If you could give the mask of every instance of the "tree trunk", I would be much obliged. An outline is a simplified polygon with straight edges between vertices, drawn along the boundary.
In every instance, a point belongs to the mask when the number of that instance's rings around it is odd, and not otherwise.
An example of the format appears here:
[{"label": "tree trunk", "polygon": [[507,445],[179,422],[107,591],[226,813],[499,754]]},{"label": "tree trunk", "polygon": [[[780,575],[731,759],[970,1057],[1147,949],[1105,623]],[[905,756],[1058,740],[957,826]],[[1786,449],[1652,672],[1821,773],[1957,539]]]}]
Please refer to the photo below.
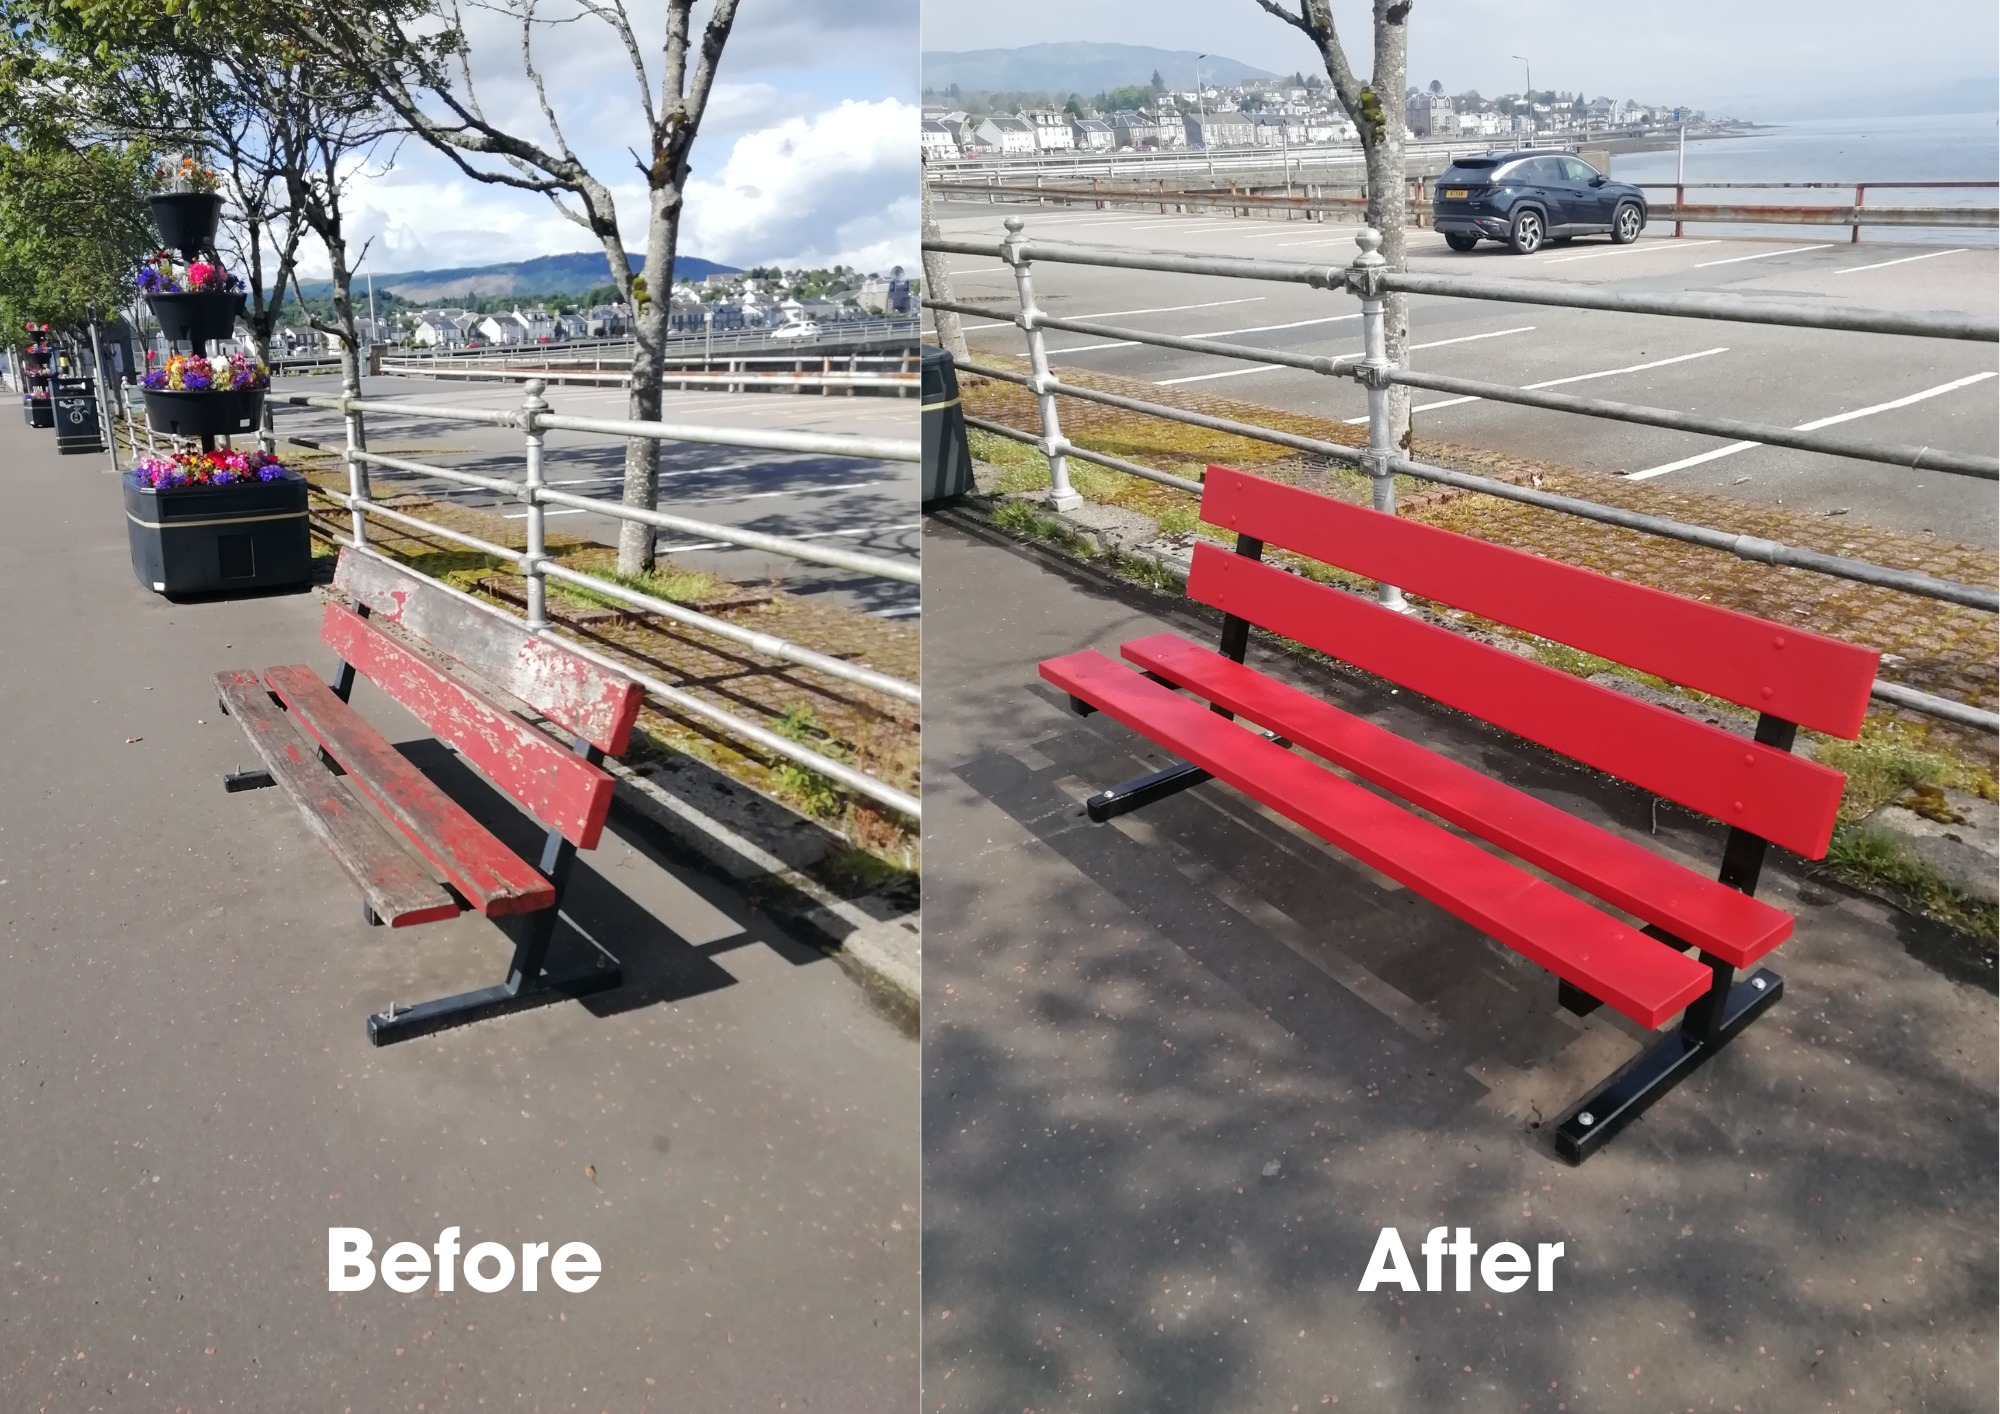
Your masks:
[{"label": "tree trunk", "polygon": [[[651,192],[646,258],[643,271],[645,300],[633,296],[634,344],[627,416],[634,421],[658,421],[661,409],[664,346],[670,322],[673,272],[680,204],[679,189],[664,189]],[[622,500],[626,506],[646,510],[657,509],[659,442],[648,437],[627,439]],[[623,520],[618,536],[618,570],[623,575],[650,573],[655,566],[657,531],[649,525]]]},{"label": "tree trunk", "polygon": [[[1384,6],[1379,0],[1375,7],[1375,54],[1371,86],[1378,97],[1386,120],[1379,142],[1363,125],[1362,131],[1369,182],[1368,221],[1383,236],[1380,252],[1392,272],[1406,269],[1406,227],[1408,196],[1405,153],[1405,98],[1407,66],[1407,5]],[[1399,367],[1407,367],[1409,308],[1407,295],[1390,292],[1383,301],[1388,360]],[[1396,384],[1389,389],[1390,428],[1396,447],[1409,456],[1411,437],[1411,389]]]},{"label": "tree trunk", "polygon": [[[925,292],[932,299],[956,302],[956,297],[943,252],[924,250],[922,256]],[[932,316],[939,344],[957,361],[965,361],[969,358],[959,315],[948,311],[932,310]],[[920,171],[921,207],[921,241],[939,240],[941,234],[932,209],[932,194],[928,183]]]},{"label": "tree trunk", "polygon": [[337,238],[328,240],[322,232],[322,239],[328,251],[331,269],[333,307],[340,347],[343,387],[359,391],[361,384],[361,368],[357,331],[351,293],[351,272],[347,266],[345,241]]}]

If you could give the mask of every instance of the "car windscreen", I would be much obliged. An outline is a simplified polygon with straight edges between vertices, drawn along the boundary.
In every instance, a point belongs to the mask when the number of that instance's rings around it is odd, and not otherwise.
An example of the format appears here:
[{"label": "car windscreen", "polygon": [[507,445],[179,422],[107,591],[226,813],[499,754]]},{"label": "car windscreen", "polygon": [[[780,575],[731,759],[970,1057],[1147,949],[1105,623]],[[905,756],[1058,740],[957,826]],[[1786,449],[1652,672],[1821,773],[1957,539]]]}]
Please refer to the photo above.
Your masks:
[{"label": "car windscreen", "polygon": [[1453,162],[1438,181],[1445,183],[1482,183],[1490,181],[1498,164],[1490,159],[1468,159]]}]

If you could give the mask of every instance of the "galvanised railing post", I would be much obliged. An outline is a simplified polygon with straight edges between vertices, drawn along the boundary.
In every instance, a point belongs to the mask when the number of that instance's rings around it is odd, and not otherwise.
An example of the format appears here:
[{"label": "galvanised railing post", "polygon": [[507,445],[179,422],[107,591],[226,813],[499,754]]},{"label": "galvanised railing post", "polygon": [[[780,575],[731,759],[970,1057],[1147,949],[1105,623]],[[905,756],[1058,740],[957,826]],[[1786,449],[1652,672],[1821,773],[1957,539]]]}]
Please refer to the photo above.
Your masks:
[{"label": "galvanised railing post", "polygon": [[546,579],[541,567],[545,554],[545,507],[538,492],[544,484],[544,437],[537,418],[550,409],[542,395],[546,388],[545,380],[532,378],[526,381],[521,420],[525,429],[526,547],[523,563],[527,600],[527,626],[532,631],[547,627],[545,599]]},{"label": "galvanised railing post", "polygon": [[1081,504],[1082,497],[1070,485],[1067,457],[1061,451],[1063,443],[1055,394],[1048,389],[1050,374],[1044,339],[1033,291],[1029,260],[1019,253],[1025,221],[1016,215],[1003,221],[1008,234],[1002,246],[1002,259],[1014,269],[1021,322],[1028,345],[1033,389],[1038,401],[1046,455],[1051,475],[1050,508],[1068,512]]},{"label": "galvanised railing post", "polygon": [[[1387,376],[1396,368],[1388,357],[1383,279],[1388,263],[1380,253],[1381,234],[1365,226],[1355,236],[1360,251],[1348,272],[1348,288],[1362,300],[1364,359],[1355,374],[1367,390],[1369,441],[1365,461],[1371,478],[1372,506],[1379,512],[1395,515],[1395,488],[1390,462],[1398,453],[1390,418],[1390,383]],[[1404,611],[1408,607],[1397,587],[1384,583],[1378,586],[1378,600],[1386,607]]]},{"label": "galvanised railing post", "polygon": [[348,469],[352,540],[356,546],[365,546],[367,542],[366,513],[363,505],[371,499],[366,463],[354,454],[366,451],[365,429],[361,409],[355,405],[360,399],[358,380],[344,377],[341,404],[345,433],[344,459]]}]

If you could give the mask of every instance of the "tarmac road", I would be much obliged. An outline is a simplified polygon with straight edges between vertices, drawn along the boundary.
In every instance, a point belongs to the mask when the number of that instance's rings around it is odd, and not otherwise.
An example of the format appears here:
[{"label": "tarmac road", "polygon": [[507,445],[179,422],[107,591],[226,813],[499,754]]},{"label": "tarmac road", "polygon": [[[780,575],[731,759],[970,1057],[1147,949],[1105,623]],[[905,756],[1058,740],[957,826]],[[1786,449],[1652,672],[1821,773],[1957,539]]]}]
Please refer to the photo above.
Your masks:
[{"label": "tarmac road", "polygon": [[[1835,419],[1830,429],[1861,438],[1991,455],[2000,439],[1996,349],[1990,344],[1831,332],[1418,296],[1412,299],[1413,366],[1424,371],[1795,426]],[[1417,436],[1763,502],[1852,517],[1873,526],[1991,546],[1998,532],[1994,483],[1765,446],[1725,452],[1721,439],[1417,391]],[[1523,258],[1489,243],[1466,255],[1450,251],[1433,231],[1411,232],[1412,270],[1608,284],[1636,291],[1698,291],[1909,310],[1994,311],[1998,252],[1992,242],[1960,248],[1847,241],[1845,229],[1803,238],[1664,237],[1657,229],[1628,248],[1591,236]],[[1347,294],[1258,281],[1065,265],[1039,260],[1033,271],[1037,301],[1048,313],[1299,352],[1340,355],[1362,351],[1358,302]],[[1028,236],[1165,251],[1349,264],[1356,251],[1352,224],[951,203],[937,209],[948,239],[997,240],[1007,216],[1023,216]],[[1365,392],[1351,380],[1050,331],[1051,362],[1329,417],[1364,419]],[[1011,271],[993,259],[949,256],[958,298],[1008,314],[1015,306]],[[1014,326],[966,321],[971,349],[1020,355],[1024,341]]]},{"label": "tarmac road", "polygon": [[[760,451],[693,443],[666,443],[662,448],[659,510],[776,535],[807,537],[889,558],[914,560],[918,555],[918,464]],[[666,391],[661,418],[669,422],[876,437],[917,438],[919,412],[916,398]],[[662,532],[660,552],[739,583],[778,580],[794,593],[821,594],[843,606],[882,616],[905,617],[919,613],[918,587],[727,545],[698,536]],[[518,478],[522,473],[522,437],[510,428],[370,412],[366,416],[370,450],[488,475]],[[546,436],[545,477],[565,491],[615,502],[619,498],[624,452],[621,438],[553,431]],[[487,409],[518,407],[522,385],[393,376],[363,380],[366,397]],[[374,467],[370,482],[384,494],[422,492],[476,507],[500,506],[506,498],[436,479]],[[544,397],[558,413],[616,419],[627,415],[623,389],[551,385]],[[306,436],[341,446],[341,420],[332,412],[276,406],[278,437]],[[619,521],[563,507],[548,511],[550,529],[615,545]],[[330,378],[299,377],[280,382],[279,392],[332,396],[339,390]],[[503,513],[518,519],[526,512],[508,500]]]}]

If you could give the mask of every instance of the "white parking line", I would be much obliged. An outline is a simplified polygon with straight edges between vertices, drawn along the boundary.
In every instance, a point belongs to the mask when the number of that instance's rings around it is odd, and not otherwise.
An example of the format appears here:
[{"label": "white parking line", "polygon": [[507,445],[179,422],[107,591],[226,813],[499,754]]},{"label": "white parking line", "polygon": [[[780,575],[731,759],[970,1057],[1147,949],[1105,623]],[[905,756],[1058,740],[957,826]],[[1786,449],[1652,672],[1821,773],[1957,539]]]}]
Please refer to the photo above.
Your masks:
[{"label": "white parking line", "polygon": [[[1648,363],[1552,379],[1523,386],[1523,390],[1537,390],[1627,373],[1648,370],[1727,352],[1727,347],[1719,347]],[[1412,413],[1429,411],[1483,400],[1477,397],[1464,396],[1412,407]],[[1365,424],[1369,419],[1363,416],[1343,420],[1350,425]]]},{"label": "white parking line", "polygon": [[1810,246],[1771,251],[1719,260],[1698,263],[1693,267],[1697,269],[1743,262],[1828,248],[1832,248],[1832,243],[1823,243]]},{"label": "white parking line", "polygon": [[1856,267],[1848,267],[1836,270],[1830,273],[1840,274],[1877,269],[1951,254],[1964,253],[1965,248],[1953,248]]},{"label": "white parking line", "polygon": [[[1121,310],[1096,313],[1059,316],[1080,319],[1105,318],[1163,312],[1173,312],[1226,306],[1262,301],[1267,297],[1257,296],[1176,306]],[[988,328],[1017,327],[1010,322],[978,325],[960,325],[967,332]]]},{"label": "white parking line", "polygon": [[1635,244],[1612,249],[1550,258],[1539,263],[1565,263],[1569,261],[1594,259],[1612,255],[1622,255],[1673,249],[1684,250],[1719,243],[1719,239],[1688,241],[1667,238],[1644,244]]},{"label": "white parking line", "polygon": [[[1363,315],[1356,313],[1270,325],[1219,331],[1200,331],[1183,337],[1215,338],[1257,332],[1267,332],[1358,319]],[[1138,341],[1127,340],[1123,341],[1109,341],[1061,349],[1050,349],[1048,353],[1055,354],[1138,346]]]},{"label": "white parking line", "polygon": [[[1904,407],[1999,376],[1994,371],[1985,371],[1895,400],[1801,424],[1791,430],[1810,431]],[[1628,479],[1638,480],[1649,479],[1731,455],[1766,444],[1752,442],[1738,442],[1681,460],[1629,474]]]},{"label": "white parking line", "polygon": [[1359,230],[1359,227],[1349,227],[1338,230],[1333,234],[1320,238],[1282,243],[1276,248],[1343,243],[1351,241],[1353,232]]},{"label": "white parking line", "polygon": [[[1285,365],[1257,365],[1249,368],[1229,370],[1222,372],[1156,381],[1158,386],[1168,386],[1264,372],[1279,371]],[[1409,352],[1481,340],[1524,332],[1530,332],[1537,326],[1521,326],[1517,328],[1494,331],[1410,346]]]}]

